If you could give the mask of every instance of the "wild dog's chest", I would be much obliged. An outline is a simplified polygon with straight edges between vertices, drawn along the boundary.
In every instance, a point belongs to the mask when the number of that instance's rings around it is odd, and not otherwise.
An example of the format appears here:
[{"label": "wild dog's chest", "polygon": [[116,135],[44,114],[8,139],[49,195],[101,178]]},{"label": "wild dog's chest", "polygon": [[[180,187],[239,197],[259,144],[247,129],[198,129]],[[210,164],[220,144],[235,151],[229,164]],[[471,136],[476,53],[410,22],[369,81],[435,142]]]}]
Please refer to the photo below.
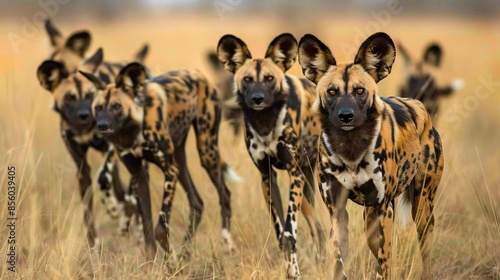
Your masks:
[{"label": "wild dog's chest", "polygon": [[[287,112],[285,107],[279,113],[278,117],[275,123],[271,128],[271,130],[267,129],[263,130],[258,128],[254,128],[252,125],[247,123],[247,144],[249,152],[251,156],[254,161],[259,161],[263,159],[266,155],[270,156],[274,158],[278,158],[279,151],[280,149],[279,145],[284,145],[279,143],[283,143],[283,137],[284,131],[290,124],[286,122]],[[263,135],[263,134],[269,131],[268,133]],[[288,143],[284,143],[285,145]]]},{"label": "wild dog's chest", "polygon": [[385,195],[386,185],[384,179],[383,169],[381,161],[376,159],[373,153],[368,153],[356,164],[350,164],[342,160],[339,156],[335,155],[330,156],[331,169],[331,173],[341,185],[350,190],[349,198],[355,202],[364,205],[377,205],[382,201]]}]

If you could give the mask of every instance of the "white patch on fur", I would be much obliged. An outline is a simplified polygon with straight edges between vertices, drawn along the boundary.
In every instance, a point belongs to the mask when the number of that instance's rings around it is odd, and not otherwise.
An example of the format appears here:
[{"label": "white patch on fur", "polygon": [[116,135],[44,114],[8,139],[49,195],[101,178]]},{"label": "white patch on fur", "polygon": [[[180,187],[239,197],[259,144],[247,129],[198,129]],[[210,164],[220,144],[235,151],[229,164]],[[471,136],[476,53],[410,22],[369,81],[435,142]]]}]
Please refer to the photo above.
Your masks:
[{"label": "white patch on fur", "polygon": [[321,189],[323,193],[323,197],[326,199],[328,198],[328,194],[327,192],[330,188],[329,184],[327,183],[321,183]]},{"label": "white patch on fur", "polygon": [[301,273],[299,269],[298,268],[298,262],[296,253],[292,253],[290,257],[290,260],[285,262],[285,265],[287,273],[288,279],[295,279],[301,276]]},{"label": "white patch on fur", "polygon": [[223,173],[224,177],[224,179],[226,182],[230,182],[234,183],[239,184],[243,183],[243,180],[231,167],[227,166],[224,171]]},{"label": "white patch on fur", "polygon": [[224,228],[223,228],[221,233],[222,235],[223,240],[226,248],[229,252],[236,250],[236,249],[234,246],[233,239],[232,241],[232,236],[228,229]]},{"label": "white patch on fur", "polygon": [[396,212],[401,225],[404,230],[406,228],[411,217],[412,208],[412,204],[409,198],[408,194],[408,190],[406,190],[406,191],[399,195],[396,207]]}]

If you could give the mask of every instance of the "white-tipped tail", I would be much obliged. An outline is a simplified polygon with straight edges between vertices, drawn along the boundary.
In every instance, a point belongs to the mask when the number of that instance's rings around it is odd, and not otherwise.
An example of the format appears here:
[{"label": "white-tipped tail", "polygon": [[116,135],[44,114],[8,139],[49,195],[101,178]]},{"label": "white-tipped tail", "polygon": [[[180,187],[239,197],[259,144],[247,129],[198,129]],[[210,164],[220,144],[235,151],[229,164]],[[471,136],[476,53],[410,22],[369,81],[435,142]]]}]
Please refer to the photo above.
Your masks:
[{"label": "white-tipped tail", "polygon": [[463,88],[464,86],[464,81],[461,79],[456,79],[452,81],[451,86],[454,91],[457,91]]},{"label": "white-tipped tail", "polygon": [[243,180],[232,168],[227,165],[224,165],[223,170],[224,180],[227,182],[229,182],[237,184],[241,184],[243,181]]},{"label": "white-tipped tail", "polygon": [[407,227],[408,223],[411,218],[412,204],[410,200],[408,191],[404,191],[397,199],[396,211],[398,219],[400,222],[403,229]]}]

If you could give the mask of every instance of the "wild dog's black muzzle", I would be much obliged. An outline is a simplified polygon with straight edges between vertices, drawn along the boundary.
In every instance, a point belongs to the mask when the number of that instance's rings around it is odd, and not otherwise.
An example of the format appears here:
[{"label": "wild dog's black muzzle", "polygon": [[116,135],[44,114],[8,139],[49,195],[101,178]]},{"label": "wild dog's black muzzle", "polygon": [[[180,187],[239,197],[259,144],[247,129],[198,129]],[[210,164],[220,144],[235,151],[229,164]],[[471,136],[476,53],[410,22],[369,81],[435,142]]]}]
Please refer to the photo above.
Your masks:
[{"label": "wild dog's black muzzle", "polygon": [[260,92],[255,92],[257,93],[252,93],[251,97],[252,101],[255,105],[261,105],[264,101],[265,97],[264,93]]},{"label": "wild dog's black muzzle", "polygon": [[346,124],[351,122],[354,119],[355,115],[354,110],[349,108],[347,109],[340,109],[338,113],[338,117],[341,122]]}]

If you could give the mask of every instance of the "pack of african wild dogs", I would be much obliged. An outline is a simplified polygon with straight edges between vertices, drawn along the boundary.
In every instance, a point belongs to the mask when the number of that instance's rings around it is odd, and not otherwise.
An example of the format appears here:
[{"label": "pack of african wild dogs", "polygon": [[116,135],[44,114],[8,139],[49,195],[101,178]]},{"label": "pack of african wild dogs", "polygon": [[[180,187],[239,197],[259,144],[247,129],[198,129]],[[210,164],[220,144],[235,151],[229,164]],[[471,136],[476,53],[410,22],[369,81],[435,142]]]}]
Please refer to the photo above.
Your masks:
[{"label": "pack of african wild dogs", "polygon": [[[51,54],[36,70],[40,84],[53,98],[53,109],[60,117],[60,133],[69,153],[78,167],[77,179],[84,209],[87,242],[90,248],[100,250],[95,224],[96,219],[92,206],[92,182],[97,180],[100,199],[109,215],[119,221],[119,232],[127,235],[133,223],[139,231],[146,257],[153,261],[159,245],[166,255],[165,262],[176,262],[178,256],[190,258],[188,251],[175,252],[170,243],[170,219],[175,190],[179,182],[187,196],[190,208],[189,223],[184,239],[185,244],[191,242],[202,217],[204,204],[187,167],[186,142],[189,130],[193,127],[200,161],[219,195],[222,243],[228,252],[237,253],[238,249],[231,232],[232,205],[229,184],[239,184],[243,181],[221,156],[218,143],[220,121],[230,121],[237,137],[243,129],[248,154],[262,176],[261,186],[284,260],[286,276],[291,279],[300,278],[297,232],[299,214],[304,217],[316,246],[318,256],[333,267],[334,279],[347,279],[346,264],[349,253],[347,201],[363,206],[367,245],[377,260],[376,279],[388,279],[391,275],[391,258],[392,232],[396,214],[400,217],[411,216],[416,226],[423,266],[422,278],[432,278],[430,252],[432,248],[435,198],[444,168],[443,147],[434,125],[441,97],[449,95],[461,87],[459,80],[448,86],[439,85],[433,74],[439,67],[443,55],[441,47],[433,42],[425,51],[421,60],[414,60],[401,44],[395,44],[387,33],[376,33],[366,39],[350,62],[338,63],[330,48],[314,35],[306,34],[299,41],[290,33],[280,34],[271,41],[264,55],[253,55],[243,40],[233,35],[226,35],[213,43],[217,50],[208,57],[216,75],[216,83],[212,82],[198,69],[168,69],[163,73],[152,73],[144,63],[149,50],[147,44],[122,62],[105,62],[102,48],[90,55],[91,34],[87,31],[79,31],[66,36],[48,19],[45,25],[52,48]],[[391,73],[397,52],[402,56],[407,72],[399,97],[381,97],[377,84]],[[153,224],[148,172],[154,165],[164,174],[162,205],[157,223]],[[322,226],[314,209],[316,188],[330,214],[330,228]],[[96,177],[92,178],[86,154],[91,149],[101,152],[104,158]],[[277,170],[287,171],[290,178],[289,194],[283,207],[277,179]],[[121,181],[117,164],[121,161],[132,178],[126,188]],[[303,78],[285,74],[298,61],[302,69]]]}]

